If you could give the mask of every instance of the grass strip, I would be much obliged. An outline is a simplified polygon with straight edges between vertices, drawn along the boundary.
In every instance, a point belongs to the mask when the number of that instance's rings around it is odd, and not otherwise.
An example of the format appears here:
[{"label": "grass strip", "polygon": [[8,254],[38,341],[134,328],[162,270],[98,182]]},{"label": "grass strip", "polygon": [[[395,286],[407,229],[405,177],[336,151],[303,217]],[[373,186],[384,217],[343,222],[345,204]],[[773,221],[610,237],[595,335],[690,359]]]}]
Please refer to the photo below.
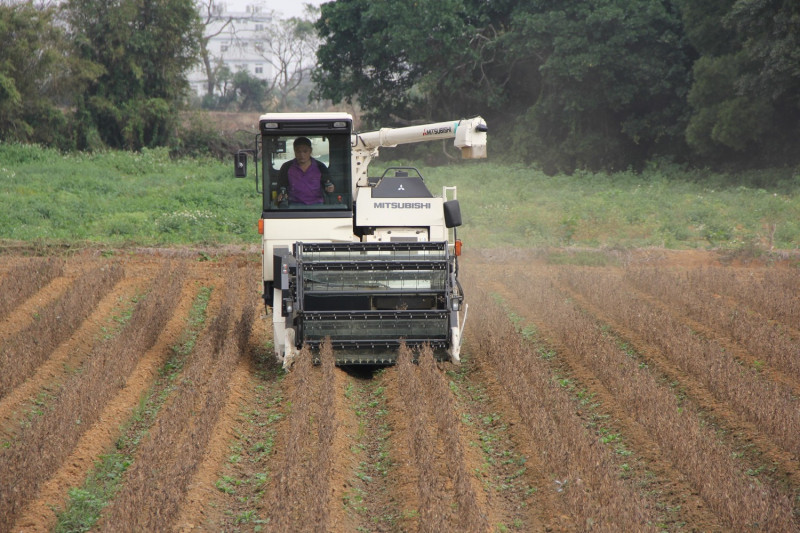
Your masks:
[{"label": "grass strip", "polygon": [[[670,248],[718,248],[759,254],[774,250],[797,250],[800,246],[800,177],[786,178],[786,170],[760,171],[748,174],[730,175],[669,167],[611,173],[578,171],[571,175],[546,176],[541,170],[492,160],[435,167],[420,164],[428,187],[436,195],[443,185],[458,186],[458,198],[466,218],[459,234],[472,247],[544,247],[561,246],[626,248],[654,246]],[[165,148],[129,152],[117,151],[66,154],[37,146],[0,143],[0,178],[9,194],[0,195],[0,240],[24,241],[36,244],[85,243],[109,245],[258,244],[255,222],[261,210],[261,198],[251,180],[235,180],[230,163],[203,158],[172,159]],[[415,161],[374,161],[370,175],[380,175],[386,167],[414,165]]]}]

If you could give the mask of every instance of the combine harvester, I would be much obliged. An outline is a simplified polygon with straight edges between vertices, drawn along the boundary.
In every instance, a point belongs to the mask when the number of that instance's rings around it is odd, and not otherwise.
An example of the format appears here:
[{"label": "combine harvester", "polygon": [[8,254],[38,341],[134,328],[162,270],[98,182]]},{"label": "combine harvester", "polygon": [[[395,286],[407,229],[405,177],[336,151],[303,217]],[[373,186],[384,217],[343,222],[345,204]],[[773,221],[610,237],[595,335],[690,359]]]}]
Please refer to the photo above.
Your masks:
[{"label": "combine harvester", "polygon": [[[368,176],[368,165],[382,147],[452,138],[465,159],[486,158],[486,125],[481,117],[358,134],[352,131],[352,117],[345,113],[274,113],[261,116],[254,148],[236,153],[235,176],[246,177],[249,155],[256,161],[255,184],[264,201],[258,229],[262,235],[264,305],[272,309],[275,353],[287,370],[303,345],[309,347],[317,363],[320,346],[328,337],[333,345],[336,365],[371,364],[394,364],[401,341],[412,347],[430,344],[438,359],[458,363],[466,307],[458,276],[458,257],[462,248],[455,229],[462,221],[455,187],[443,187],[441,197],[431,194],[417,169],[410,167],[389,168],[379,177]],[[300,167],[287,172],[296,155]],[[313,165],[305,170],[309,162],[309,144]]]}]

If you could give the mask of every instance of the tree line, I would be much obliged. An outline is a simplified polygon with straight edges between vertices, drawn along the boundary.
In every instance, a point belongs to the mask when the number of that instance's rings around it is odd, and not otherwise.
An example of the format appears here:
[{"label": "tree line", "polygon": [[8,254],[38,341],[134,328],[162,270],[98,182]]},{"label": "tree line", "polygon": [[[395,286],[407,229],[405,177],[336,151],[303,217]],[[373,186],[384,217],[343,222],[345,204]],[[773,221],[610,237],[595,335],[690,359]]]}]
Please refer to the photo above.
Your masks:
[{"label": "tree line", "polygon": [[653,160],[730,169],[799,164],[800,154],[800,2],[789,0],[436,0],[401,1],[339,0],[323,4],[316,26],[322,40],[314,76],[317,97],[359,102],[375,125],[423,117],[480,114],[490,123],[493,148],[526,161],[539,163],[546,171],[640,168]]},{"label": "tree line", "polygon": [[196,61],[200,31],[198,13],[192,0],[68,0],[61,5],[49,4],[37,5],[30,1],[0,5],[0,36],[3,52],[0,62],[0,139],[40,143],[66,149],[90,149],[104,147],[136,149],[166,145],[175,131],[178,105],[188,89],[186,74]]},{"label": "tree line", "polygon": [[[490,123],[493,151],[550,171],[640,168],[655,160],[723,169],[793,166],[800,162],[800,3],[795,0],[475,0],[338,0],[323,4],[313,28],[319,41],[312,98],[359,105],[367,127],[393,126],[480,114]],[[173,143],[180,110],[188,100],[187,71],[200,60],[209,68],[198,0],[67,0],[59,5],[28,2],[0,4],[0,138],[82,150],[103,147],[137,149]],[[265,47],[274,51],[293,33],[276,35]]]},{"label": "tree line", "polygon": [[[183,147],[208,143],[210,153],[227,144],[193,121],[187,126],[181,124],[180,112],[191,103],[204,109],[263,111],[265,106],[288,107],[308,83],[308,51],[316,36],[312,23],[304,18],[279,19],[273,15],[256,48],[275,73],[274,80],[261,80],[242,70],[233,72],[209,52],[209,40],[225,30],[235,46],[240,43],[235,25],[247,22],[247,15],[228,16],[212,26],[214,0],[66,0],[59,4],[49,0],[0,2],[0,141],[19,141],[55,146],[64,150],[91,150],[105,147],[137,150],[160,146]],[[193,96],[187,78],[191,69],[201,65],[208,80],[207,94],[201,99]]]}]

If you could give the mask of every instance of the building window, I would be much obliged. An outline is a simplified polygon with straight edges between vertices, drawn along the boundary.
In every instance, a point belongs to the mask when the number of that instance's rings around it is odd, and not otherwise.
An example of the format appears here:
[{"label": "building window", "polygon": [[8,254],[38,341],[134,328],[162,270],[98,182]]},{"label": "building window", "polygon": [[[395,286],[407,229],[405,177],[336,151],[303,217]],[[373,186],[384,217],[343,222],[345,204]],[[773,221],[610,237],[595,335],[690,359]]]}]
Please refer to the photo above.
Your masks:
[{"label": "building window", "polygon": [[264,29],[264,25],[262,24],[256,24],[255,27],[255,31],[263,31]]},{"label": "building window", "polygon": [[255,73],[258,74],[263,74],[263,66],[259,64],[255,66]]},{"label": "building window", "polygon": [[221,45],[221,52],[227,52],[228,50],[228,45]]}]

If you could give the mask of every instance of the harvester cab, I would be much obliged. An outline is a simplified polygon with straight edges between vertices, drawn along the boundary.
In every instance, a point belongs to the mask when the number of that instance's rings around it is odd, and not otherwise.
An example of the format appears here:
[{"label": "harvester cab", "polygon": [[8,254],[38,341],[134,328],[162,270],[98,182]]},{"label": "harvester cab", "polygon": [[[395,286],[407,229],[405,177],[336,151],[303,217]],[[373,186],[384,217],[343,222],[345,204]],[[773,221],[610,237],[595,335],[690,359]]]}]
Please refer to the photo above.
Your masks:
[{"label": "harvester cab", "polygon": [[264,301],[272,316],[275,354],[287,370],[303,346],[309,347],[316,361],[321,344],[329,339],[334,350],[336,365],[395,363],[400,343],[410,346],[430,345],[439,359],[459,362],[462,332],[467,310],[458,276],[458,257],[461,247],[455,232],[462,221],[455,187],[444,187],[440,195],[432,194],[416,168],[391,168],[375,178],[368,175],[368,165],[382,147],[452,138],[465,159],[486,157],[486,123],[480,118],[355,134],[351,115],[344,113],[270,113],[261,116],[254,147],[235,154],[235,175],[246,177],[248,156],[256,162],[256,186],[263,199],[259,230],[262,235]]}]

